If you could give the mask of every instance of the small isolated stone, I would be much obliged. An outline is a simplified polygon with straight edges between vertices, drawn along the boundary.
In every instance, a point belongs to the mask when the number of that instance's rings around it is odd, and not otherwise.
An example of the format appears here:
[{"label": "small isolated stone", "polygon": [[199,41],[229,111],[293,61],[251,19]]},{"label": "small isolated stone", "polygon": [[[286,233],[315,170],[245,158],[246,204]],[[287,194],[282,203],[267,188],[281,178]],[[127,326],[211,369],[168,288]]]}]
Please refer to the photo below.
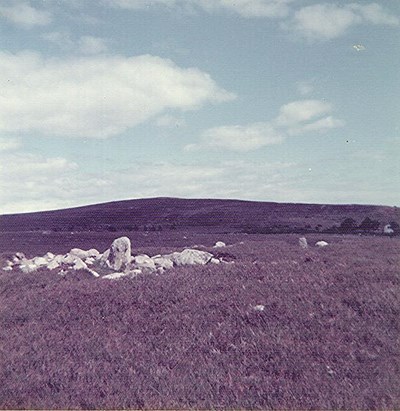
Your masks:
[{"label": "small isolated stone", "polygon": [[142,272],[140,269],[135,269],[128,272],[117,272],[106,275],[102,277],[102,279],[106,279],[113,280],[119,279],[125,277],[134,277]]},{"label": "small isolated stone", "polygon": [[304,237],[300,237],[299,239],[299,243],[300,247],[304,249],[308,248],[308,246],[307,239]]},{"label": "small isolated stone", "polygon": [[394,233],[394,231],[391,226],[392,225],[388,224],[384,226],[383,233],[387,235],[390,235]]},{"label": "small isolated stone", "polygon": [[327,242],[323,241],[319,241],[315,243],[315,246],[320,247],[325,247],[329,245]]},{"label": "small isolated stone", "polygon": [[327,372],[329,375],[333,375],[334,374],[334,370],[329,366],[328,365],[326,366]]},{"label": "small isolated stone", "polygon": [[226,244],[225,243],[221,241],[217,241],[214,246],[214,248],[221,248],[226,246]]},{"label": "small isolated stone", "polygon": [[11,271],[13,269],[12,266],[5,266],[4,268],[3,266],[3,271]]},{"label": "small isolated stone", "polygon": [[211,258],[210,263],[215,264],[220,264],[221,262],[219,259],[215,258]]},{"label": "small isolated stone", "polygon": [[253,307],[253,309],[257,311],[264,311],[265,307],[265,306],[260,304]]}]

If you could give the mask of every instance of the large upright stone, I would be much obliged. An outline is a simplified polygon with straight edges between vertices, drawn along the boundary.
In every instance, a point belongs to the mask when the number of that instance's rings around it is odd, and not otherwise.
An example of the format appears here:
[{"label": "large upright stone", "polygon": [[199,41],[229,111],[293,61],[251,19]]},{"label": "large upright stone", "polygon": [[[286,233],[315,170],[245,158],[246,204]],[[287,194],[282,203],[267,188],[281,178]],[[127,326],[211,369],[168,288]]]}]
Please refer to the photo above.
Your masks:
[{"label": "large upright stone", "polygon": [[115,239],[111,245],[109,254],[107,260],[108,265],[112,270],[118,271],[125,270],[131,262],[131,243],[129,237],[122,237]]},{"label": "large upright stone", "polygon": [[300,247],[304,249],[308,248],[308,246],[307,239],[304,237],[300,237],[299,239],[299,243]]}]

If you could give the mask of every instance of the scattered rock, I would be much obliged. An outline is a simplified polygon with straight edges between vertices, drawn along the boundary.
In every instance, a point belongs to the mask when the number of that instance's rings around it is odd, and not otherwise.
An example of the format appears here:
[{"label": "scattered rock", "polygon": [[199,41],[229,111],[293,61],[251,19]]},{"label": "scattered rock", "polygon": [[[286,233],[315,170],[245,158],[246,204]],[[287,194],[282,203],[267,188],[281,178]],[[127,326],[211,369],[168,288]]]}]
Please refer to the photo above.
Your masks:
[{"label": "scattered rock", "polygon": [[258,304],[260,305],[255,305],[253,308],[254,310],[259,311],[264,311],[265,307],[264,305]]},{"label": "scattered rock", "polygon": [[221,248],[226,246],[226,244],[225,243],[221,241],[217,241],[214,246],[214,248]]},{"label": "scattered rock", "polygon": [[58,263],[54,258],[52,261],[48,263],[47,268],[47,269],[52,270],[57,268],[60,267],[59,261]]},{"label": "scattered rock", "polygon": [[152,257],[152,258],[157,269],[161,268],[163,270],[169,269],[173,268],[173,261],[170,259],[164,256],[159,255],[157,256]]},{"label": "scattered rock", "polygon": [[208,263],[219,264],[224,261],[220,258],[208,252],[195,249],[186,249],[181,252],[176,252],[166,255],[157,255],[153,257],[143,254],[132,257],[130,240],[126,237],[121,237],[114,240],[110,247],[102,255],[95,249],[91,249],[86,251],[79,248],[74,248],[64,255],[55,255],[49,251],[43,256],[38,256],[28,260],[22,253],[18,253],[11,257],[12,261],[7,261],[3,270],[10,271],[17,267],[25,273],[30,273],[35,271],[42,267],[46,267],[49,270],[56,270],[61,275],[66,275],[70,272],[80,270],[86,271],[99,278],[102,273],[102,278],[111,279],[116,279],[126,276],[131,277],[143,272],[154,272],[161,273],[176,266],[191,265],[204,265]]},{"label": "scattered rock", "polygon": [[119,279],[125,277],[134,277],[142,272],[140,269],[136,269],[128,272],[117,272],[106,275],[102,277],[102,279],[106,279],[113,280]]},{"label": "scattered rock", "polygon": [[321,247],[325,247],[329,245],[327,242],[323,241],[319,241],[315,243],[315,246],[323,248]]},{"label": "scattered rock", "polygon": [[204,265],[208,263],[213,258],[212,254],[207,252],[193,249],[186,249],[181,252],[175,252],[171,254],[163,256],[172,260],[173,264],[178,266],[187,265]]},{"label": "scattered rock", "polygon": [[86,270],[88,269],[87,265],[83,262],[81,258],[77,257],[76,258],[75,262],[74,260],[73,270]]},{"label": "scattered rock", "polygon": [[392,225],[389,224],[385,225],[383,229],[383,233],[387,235],[390,235],[394,233],[394,231],[391,226]]},{"label": "scattered rock", "polygon": [[46,258],[42,257],[35,257],[32,259],[32,263],[38,267],[44,266],[48,266],[47,265],[49,261]]},{"label": "scattered rock", "polygon": [[156,265],[153,259],[149,256],[144,254],[145,255],[139,255],[132,258],[132,262],[134,266],[134,267],[142,269],[155,270],[156,270]]}]

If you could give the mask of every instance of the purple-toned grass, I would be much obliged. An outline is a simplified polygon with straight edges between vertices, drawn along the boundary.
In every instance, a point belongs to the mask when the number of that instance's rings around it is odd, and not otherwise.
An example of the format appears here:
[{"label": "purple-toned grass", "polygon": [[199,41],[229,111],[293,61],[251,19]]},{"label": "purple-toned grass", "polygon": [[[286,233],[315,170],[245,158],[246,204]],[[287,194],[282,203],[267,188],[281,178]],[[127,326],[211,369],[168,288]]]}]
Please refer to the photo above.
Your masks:
[{"label": "purple-toned grass", "polygon": [[[98,280],[79,272],[69,277],[61,277],[47,271],[30,274],[4,273],[0,276],[1,307],[0,348],[0,408],[59,409],[189,408],[218,409],[398,409],[400,405],[400,343],[400,273],[399,240],[384,238],[330,237],[328,248],[301,250],[295,236],[269,236],[245,241],[219,251],[229,253],[235,264],[175,268],[162,275],[151,274],[117,281]],[[260,304],[266,306],[262,312],[253,308]]]}]

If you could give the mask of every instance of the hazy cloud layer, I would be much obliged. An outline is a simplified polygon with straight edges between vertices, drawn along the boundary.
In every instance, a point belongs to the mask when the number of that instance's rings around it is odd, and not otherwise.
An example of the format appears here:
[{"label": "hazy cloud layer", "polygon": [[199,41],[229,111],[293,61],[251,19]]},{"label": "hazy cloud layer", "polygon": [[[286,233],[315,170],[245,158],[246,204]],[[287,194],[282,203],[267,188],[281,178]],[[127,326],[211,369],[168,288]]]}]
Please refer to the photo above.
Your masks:
[{"label": "hazy cloud layer", "polygon": [[304,7],[296,8],[302,5],[294,0],[178,0],[105,0],[110,5],[130,10],[148,9],[160,6],[171,9],[190,10],[201,9],[210,13],[223,11],[234,13],[246,18],[282,18],[282,27],[301,35],[310,40],[329,40],[343,35],[350,27],[360,24],[368,24],[398,26],[400,21],[398,16],[392,14],[377,3],[350,3],[342,5],[327,2],[311,4]]},{"label": "hazy cloud layer", "polygon": [[201,149],[222,149],[243,152],[256,150],[265,146],[282,143],[287,137],[304,134],[310,132],[322,132],[331,129],[344,126],[344,121],[337,119],[331,115],[333,109],[331,104],[318,100],[302,100],[292,102],[282,106],[279,111],[279,115],[274,119],[268,122],[262,122],[245,125],[227,125],[208,129],[203,132],[200,138],[200,142],[196,144],[190,144],[185,147],[185,151],[193,151]]},{"label": "hazy cloud layer", "polygon": [[135,163],[129,168],[102,173],[82,173],[76,164],[61,157],[52,158],[26,153],[9,153],[2,156],[2,164],[12,164],[11,168],[3,165],[0,169],[0,188],[1,198],[0,213],[20,212],[69,207],[80,204],[96,203],[113,199],[121,199],[156,196],[234,198],[261,198],[267,192],[271,195],[280,192],[286,185],[280,173],[292,166],[284,163],[261,164],[242,162],[223,162],[217,165],[209,165],[196,163],[184,164],[174,164],[170,162],[155,163],[151,162]]},{"label": "hazy cloud layer", "polygon": [[234,1],[230,0],[146,0],[107,0],[108,4],[119,7],[133,10],[144,9],[160,5],[170,8],[179,8],[185,10],[193,10],[197,7],[208,12],[223,11],[235,12],[243,17],[281,17],[286,16],[289,12],[288,5],[294,0],[238,0]]},{"label": "hazy cloud layer", "polygon": [[18,2],[12,2],[4,3],[0,4],[0,16],[6,19],[12,23],[17,25],[21,27],[29,29],[36,26],[43,26],[47,25],[51,23],[53,19],[52,15],[49,11],[35,8],[30,5],[29,2]]},{"label": "hazy cloud layer", "polygon": [[194,68],[180,68],[170,60],[148,55],[132,57],[113,56],[61,59],[46,59],[37,53],[23,52],[18,54],[0,53],[0,78],[2,94],[0,100],[0,132],[28,132],[33,131],[53,136],[106,138],[120,133],[170,109],[187,110],[195,109],[207,103],[221,102],[234,98],[232,94],[218,87],[208,74]]},{"label": "hazy cloud layer", "polygon": [[20,141],[18,139],[14,138],[10,138],[0,137],[0,152],[12,150],[14,150],[20,147],[21,145]]},{"label": "hazy cloud layer", "polygon": [[69,32],[63,31],[54,31],[41,34],[41,38],[57,46],[64,51],[74,52],[91,55],[97,54],[104,53],[108,51],[108,47],[107,42],[104,38],[93,36],[82,36],[75,39],[73,37]]},{"label": "hazy cloud layer", "polygon": [[334,3],[323,3],[321,4],[316,4],[304,7],[296,11],[291,22],[282,24],[288,29],[296,32],[310,40],[317,40],[321,41],[328,40],[339,37],[345,34],[350,27],[361,24],[368,24],[398,26],[400,21],[398,17],[393,15],[388,12],[380,5],[376,3],[364,4],[360,4],[352,3],[341,6]]}]

